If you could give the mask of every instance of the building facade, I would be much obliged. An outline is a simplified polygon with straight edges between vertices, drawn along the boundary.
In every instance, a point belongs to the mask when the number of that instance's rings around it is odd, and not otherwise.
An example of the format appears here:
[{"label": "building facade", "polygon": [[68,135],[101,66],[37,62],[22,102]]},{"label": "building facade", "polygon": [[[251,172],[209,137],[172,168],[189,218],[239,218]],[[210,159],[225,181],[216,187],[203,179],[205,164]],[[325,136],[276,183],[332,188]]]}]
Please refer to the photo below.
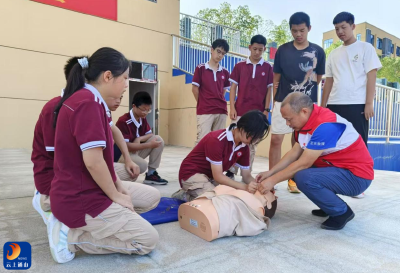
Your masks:
[{"label": "building facade", "polygon": [[[377,27],[366,22],[358,24],[357,23],[355,28],[354,33],[357,39],[358,40],[371,43],[376,50],[378,56],[383,57],[389,56],[392,57],[400,57],[400,38],[397,37]],[[331,30],[323,33],[323,38],[322,45],[325,50],[332,44],[340,40],[339,39],[336,34],[335,30]]]}]

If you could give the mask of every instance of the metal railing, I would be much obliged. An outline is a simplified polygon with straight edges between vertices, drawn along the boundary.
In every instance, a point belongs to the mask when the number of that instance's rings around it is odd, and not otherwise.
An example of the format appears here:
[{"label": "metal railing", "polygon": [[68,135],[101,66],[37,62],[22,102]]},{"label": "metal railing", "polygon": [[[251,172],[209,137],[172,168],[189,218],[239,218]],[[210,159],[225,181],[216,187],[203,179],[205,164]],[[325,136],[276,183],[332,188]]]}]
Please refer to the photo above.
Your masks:
[{"label": "metal railing", "polygon": [[[210,45],[188,39],[184,37],[172,35],[173,41],[173,67],[181,70],[187,73],[192,74],[194,73],[195,69],[199,64],[208,62],[210,58]],[[228,52],[225,56],[221,62],[221,65],[227,69],[231,73],[235,64],[242,60],[247,58],[248,56],[232,52]]]},{"label": "metal railing", "polygon": [[[376,84],[376,93],[374,101],[374,117],[370,119],[369,128],[369,137],[373,138],[384,139],[388,142],[396,140],[400,140],[400,90],[389,87],[384,85]],[[192,75],[194,74],[195,69],[199,64],[208,62],[210,57],[210,46],[207,44],[191,40],[180,36],[173,35],[173,67]],[[239,54],[232,52],[228,52],[221,62],[221,65],[227,69],[231,73],[235,64],[248,57],[245,55]],[[318,93],[318,105],[320,105],[322,95],[320,83]]]},{"label": "metal railing", "polygon": [[374,110],[375,114],[373,118],[371,118],[369,126],[369,137],[374,138],[382,138],[386,139],[386,142],[390,142],[391,140],[400,139],[400,90],[389,87],[384,85],[376,84],[376,92],[374,102]]},{"label": "metal railing", "polygon": [[197,17],[182,13],[180,15],[180,36],[187,38],[187,39],[197,41],[204,44],[211,45],[213,41],[219,38],[226,39],[230,47],[230,51],[235,52],[239,52],[241,45],[241,35],[239,30],[231,27],[217,24]]}]

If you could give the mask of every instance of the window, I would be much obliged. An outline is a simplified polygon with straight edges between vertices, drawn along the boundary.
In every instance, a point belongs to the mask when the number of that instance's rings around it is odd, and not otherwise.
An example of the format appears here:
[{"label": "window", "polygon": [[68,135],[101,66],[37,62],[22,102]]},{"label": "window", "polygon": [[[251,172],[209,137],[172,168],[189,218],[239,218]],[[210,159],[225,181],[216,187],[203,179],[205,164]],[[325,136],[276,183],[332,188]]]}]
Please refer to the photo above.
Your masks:
[{"label": "window", "polygon": [[378,49],[382,49],[382,39],[381,38],[377,38],[377,47]]},{"label": "window", "polygon": [[359,41],[361,41],[361,34],[357,34],[356,39]]},{"label": "window", "polygon": [[400,56],[400,47],[398,46],[397,45],[396,54],[398,56]]},{"label": "window", "polygon": [[369,43],[370,42],[373,46],[374,44],[375,36],[371,34],[370,39]]},{"label": "window", "polygon": [[394,54],[394,44],[391,44],[391,51],[390,49],[391,54]]},{"label": "window", "polygon": [[324,49],[326,49],[330,47],[333,43],[333,39],[327,39],[329,40],[325,40],[324,43]]}]

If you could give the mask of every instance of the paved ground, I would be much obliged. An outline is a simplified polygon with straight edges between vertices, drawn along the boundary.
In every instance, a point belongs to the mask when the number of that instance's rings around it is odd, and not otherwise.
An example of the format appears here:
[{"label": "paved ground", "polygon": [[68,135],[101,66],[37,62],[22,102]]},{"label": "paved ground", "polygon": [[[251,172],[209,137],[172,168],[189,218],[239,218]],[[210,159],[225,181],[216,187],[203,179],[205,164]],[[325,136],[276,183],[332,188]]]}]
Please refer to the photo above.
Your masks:
[{"label": "paved ground", "polygon": [[[32,165],[30,161],[30,150],[0,150],[0,246],[9,241],[27,241],[32,244],[33,264],[29,271],[34,272],[202,272],[341,272],[400,272],[400,173],[376,171],[375,180],[366,193],[366,198],[361,200],[343,197],[354,210],[356,217],[341,231],[330,231],[319,229],[321,219],[311,215],[310,211],[316,207],[302,194],[294,195],[286,192],[284,182],[278,186],[278,208],[270,229],[255,237],[237,237],[223,238],[209,243],[181,229],[177,222],[155,226],[161,238],[157,249],[149,255],[142,257],[116,254],[112,255],[96,256],[79,253],[74,260],[67,264],[59,265],[52,260],[49,250],[45,227],[41,218],[31,206],[33,187]],[[177,173],[180,163],[190,149],[167,146],[159,173],[171,182],[166,186],[157,186],[163,196],[169,196],[178,189]],[[265,169],[269,162],[264,158],[257,158],[254,170],[255,174]],[[0,264],[0,272],[6,271]]]}]

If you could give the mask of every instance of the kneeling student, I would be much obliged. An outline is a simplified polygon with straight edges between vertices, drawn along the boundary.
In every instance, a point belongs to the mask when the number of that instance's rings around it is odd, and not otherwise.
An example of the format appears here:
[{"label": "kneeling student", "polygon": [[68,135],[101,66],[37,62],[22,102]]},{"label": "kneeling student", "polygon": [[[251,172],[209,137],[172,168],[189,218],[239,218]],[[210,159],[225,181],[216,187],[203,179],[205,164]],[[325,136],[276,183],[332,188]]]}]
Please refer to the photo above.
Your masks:
[{"label": "kneeling student", "polygon": [[[55,129],[53,125],[54,121],[54,110],[57,104],[60,102],[64,92],[64,89],[60,96],[54,98],[45,104],[40,114],[35,127],[33,140],[31,160],[33,164],[34,181],[36,190],[33,197],[32,204],[36,211],[42,216],[43,220],[46,226],[51,213],[51,210],[49,194],[50,194],[51,182],[54,177],[54,172],[53,168],[54,162],[54,150]],[[130,160],[129,153],[127,149],[122,135],[118,128],[112,124],[110,114],[110,124],[114,139],[118,146],[121,150],[123,155],[127,159],[124,164],[118,163],[114,163],[115,171],[120,178],[125,181],[136,181],[139,174],[139,168],[135,163]],[[70,73],[74,65],[78,63],[78,60],[86,56],[73,57],[68,60],[64,67],[64,74],[67,81]],[[107,102],[111,111],[115,111],[118,107],[122,96],[112,102]]]},{"label": "kneeling student", "polygon": [[56,126],[55,143],[54,178],[51,183],[50,193],[52,214],[47,227],[49,242],[52,256],[57,263],[64,263],[72,260],[78,250],[93,254],[125,253],[143,255],[153,251],[159,239],[158,233],[151,224],[138,215],[134,208],[139,208],[143,212],[156,207],[160,199],[160,193],[154,188],[137,183],[121,182],[115,174],[113,162],[113,139],[109,119],[109,109],[105,101],[111,98],[120,98],[127,87],[130,63],[121,53],[111,48],[100,48],[89,58],[79,59],[72,69],[62,98],[55,110],[55,122]]},{"label": "kneeling student", "polygon": [[[171,196],[185,201],[190,201],[207,191],[211,190],[218,184],[225,185],[253,193],[257,190],[258,186],[251,174],[250,167],[250,159],[249,144],[257,144],[266,137],[268,133],[269,125],[267,118],[261,111],[253,110],[243,115],[236,125],[234,122],[229,128],[212,132],[206,135],[196,146],[182,162],[179,173],[179,180],[182,188]],[[222,173],[226,171],[233,166],[241,168],[243,180],[246,183],[237,182],[226,176]]]}]

